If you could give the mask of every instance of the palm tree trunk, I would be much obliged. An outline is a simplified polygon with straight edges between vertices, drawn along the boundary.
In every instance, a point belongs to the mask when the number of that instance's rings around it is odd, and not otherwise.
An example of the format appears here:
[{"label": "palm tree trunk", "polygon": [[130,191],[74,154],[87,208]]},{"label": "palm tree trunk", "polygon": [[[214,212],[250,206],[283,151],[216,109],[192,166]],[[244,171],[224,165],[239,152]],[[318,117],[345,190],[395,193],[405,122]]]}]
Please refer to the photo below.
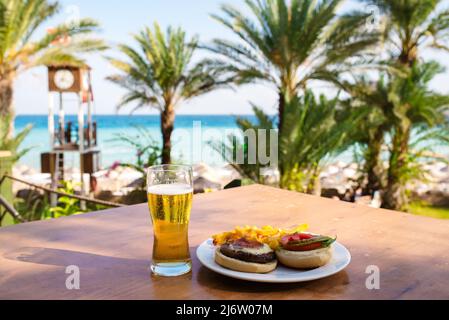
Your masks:
[{"label": "palm tree trunk", "polygon": [[286,101],[284,93],[280,92],[279,92],[278,111],[278,117],[279,117],[278,121],[278,125],[279,135],[281,133],[284,122],[284,118],[285,106]]},{"label": "palm tree trunk", "polygon": [[9,138],[13,137],[14,129],[14,121],[13,98],[13,86],[12,82],[8,79],[4,79],[0,78],[0,117],[3,121],[5,118],[9,123]]},{"label": "palm tree trunk", "polygon": [[377,129],[368,145],[368,149],[365,158],[365,166],[364,171],[367,177],[367,183],[363,189],[363,194],[373,196],[375,192],[382,188],[381,177],[381,158],[382,148],[384,141],[384,132],[382,128],[377,128]]},{"label": "palm tree trunk", "polygon": [[[286,112],[292,98],[297,94],[297,91],[286,86],[283,90],[279,90],[278,97],[279,97],[278,104],[278,138],[282,138],[283,133],[284,129],[284,122]],[[282,159],[279,159],[278,167],[280,176],[282,182],[282,178],[286,172],[286,170],[284,165]]]},{"label": "palm tree trunk", "polygon": [[390,156],[387,186],[382,198],[382,207],[387,209],[398,210],[406,210],[407,198],[405,191],[405,187],[402,180],[403,171],[407,165],[407,158],[409,151],[410,127],[402,128],[398,127],[393,138],[393,149]]},{"label": "palm tree trunk", "polygon": [[308,194],[319,196],[321,196],[322,189],[321,188],[320,172],[320,168],[319,165],[315,164],[311,170],[312,172],[309,178],[309,179],[306,192]]},{"label": "palm tree trunk", "polygon": [[167,106],[161,115],[161,130],[163,139],[162,154],[161,156],[162,160],[162,164],[171,164],[171,150],[172,146],[171,141],[171,137],[174,129],[175,113],[174,109],[170,106]]},{"label": "palm tree trunk", "polygon": [[284,121],[285,115],[286,112],[289,104],[292,100],[298,93],[298,92],[294,87],[294,86],[289,85],[291,86],[285,84],[283,88],[279,89],[278,96],[278,123],[279,137],[282,133],[282,130],[284,125]]},{"label": "palm tree trunk", "polygon": [[[408,198],[406,194],[403,179],[403,170],[406,169],[407,163],[407,158],[409,151],[409,144],[411,127],[410,124],[404,124],[402,120],[396,127],[392,143],[393,147],[390,156],[387,185],[386,189],[382,197],[382,207],[387,209],[398,210],[400,211],[405,210],[408,203]],[[399,57],[398,62],[403,65],[412,68],[416,62],[417,56],[418,56],[417,47],[415,47],[411,50],[403,51]],[[405,121],[409,122],[406,111],[403,115]]]},{"label": "palm tree trunk", "polygon": [[[279,92],[278,113],[278,137],[281,138],[282,130],[284,122],[285,104],[286,102],[284,93],[280,92]],[[278,167],[280,179],[280,185],[282,188],[282,183],[285,172],[285,169],[281,158],[278,162]]]}]

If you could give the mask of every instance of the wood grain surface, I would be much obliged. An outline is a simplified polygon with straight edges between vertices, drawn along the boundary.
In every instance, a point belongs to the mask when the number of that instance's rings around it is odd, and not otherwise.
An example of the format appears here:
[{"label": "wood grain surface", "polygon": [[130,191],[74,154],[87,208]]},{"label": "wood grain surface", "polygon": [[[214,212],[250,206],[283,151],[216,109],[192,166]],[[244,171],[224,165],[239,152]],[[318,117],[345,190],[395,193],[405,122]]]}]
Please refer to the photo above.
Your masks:
[{"label": "wood grain surface", "polygon": [[[190,229],[190,243],[193,260],[193,270],[191,274],[177,278],[156,278],[151,276],[149,270],[152,247],[152,229],[147,205],[139,205],[59,219],[25,224],[0,229],[0,299],[7,299],[449,299],[449,221],[439,220],[390,211],[382,210],[255,185],[226,191],[195,196]],[[268,225],[286,227],[300,223],[308,223],[312,232],[338,236],[339,241],[349,249],[352,255],[352,262],[346,270],[328,278],[300,284],[260,284],[231,279],[217,274],[201,266],[195,255],[196,247],[213,234],[232,229],[237,225]],[[65,284],[67,276],[66,267],[70,265],[78,265],[81,272],[81,290],[67,290]],[[368,290],[365,285],[367,277],[366,270],[371,264],[380,268],[380,290]]]}]

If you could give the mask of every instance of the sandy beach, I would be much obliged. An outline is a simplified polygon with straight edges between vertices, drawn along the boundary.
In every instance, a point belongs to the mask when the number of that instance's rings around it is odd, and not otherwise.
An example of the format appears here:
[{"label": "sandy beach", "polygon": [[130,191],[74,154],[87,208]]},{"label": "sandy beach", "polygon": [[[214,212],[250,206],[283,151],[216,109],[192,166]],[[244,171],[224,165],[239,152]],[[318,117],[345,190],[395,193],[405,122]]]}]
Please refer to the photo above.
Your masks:
[{"label": "sandy beach", "polygon": [[[360,175],[359,168],[356,163],[348,163],[341,161],[337,161],[325,166],[320,175],[321,191],[323,195],[340,199],[344,199],[345,195],[356,187],[356,182]],[[449,195],[449,165],[443,162],[435,162],[422,165],[426,180],[413,182],[408,185],[409,190],[413,191],[414,195],[424,200],[437,203]],[[115,197],[124,197],[140,186],[143,178],[141,173],[129,167],[118,166],[112,169],[104,169],[94,174],[97,184],[95,194],[108,193]],[[211,166],[201,163],[193,166],[194,174],[194,186],[196,192],[211,192],[221,190],[232,181],[243,178],[230,165],[222,166]],[[39,185],[47,187],[51,185],[51,175],[39,173],[36,169],[23,165],[16,165],[13,170],[13,175],[18,178]],[[65,172],[65,179],[74,182],[75,188],[79,189],[80,181],[79,169],[69,167]],[[356,202],[377,207],[381,204],[370,197],[356,197]],[[13,186],[15,193],[27,187],[16,181]],[[88,175],[85,175],[86,187],[88,184]],[[274,177],[277,172],[273,172]]]}]

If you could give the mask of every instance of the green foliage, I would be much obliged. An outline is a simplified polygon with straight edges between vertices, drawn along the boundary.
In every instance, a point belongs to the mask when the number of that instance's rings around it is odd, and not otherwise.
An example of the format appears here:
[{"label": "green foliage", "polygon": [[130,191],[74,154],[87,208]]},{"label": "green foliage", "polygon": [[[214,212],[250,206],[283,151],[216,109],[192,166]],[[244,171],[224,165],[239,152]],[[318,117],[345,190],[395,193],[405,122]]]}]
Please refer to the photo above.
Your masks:
[{"label": "green foliage", "polygon": [[430,48],[437,49],[448,50],[447,43],[449,39],[449,9],[441,6],[445,0],[408,0],[404,1],[376,0],[359,0],[362,2],[376,5],[381,11],[385,17],[384,34],[385,41],[390,43],[394,49],[391,55],[398,57],[402,63],[413,63],[419,56],[419,49]]},{"label": "green foliage", "polygon": [[[53,64],[67,64],[80,65],[85,62],[76,54],[106,49],[104,42],[85,36],[97,30],[98,24],[92,19],[81,19],[75,22],[58,25],[49,33],[35,40],[36,30],[57,14],[60,9],[59,3],[45,0],[29,0],[25,1],[9,0],[0,0],[0,78],[7,78],[19,72],[35,66]],[[70,38],[70,42],[64,43],[58,40]]]},{"label": "green foliage", "polygon": [[[448,50],[447,43],[449,39],[449,10],[441,6],[443,0],[414,0],[400,1],[378,0],[360,0],[360,2],[376,5],[382,14],[382,32],[386,55],[379,54],[380,59],[386,60],[375,62],[380,66],[390,66],[380,69],[380,80],[369,81],[363,77],[355,76],[352,82],[344,81],[335,82],[351,95],[349,112],[355,108],[371,108],[370,116],[355,132],[359,133],[359,138],[354,135],[355,140],[362,148],[364,160],[364,172],[368,179],[367,190],[371,193],[379,188],[383,188],[383,207],[400,210],[407,206],[408,197],[405,187],[410,180],[422,178],[421,164],[423,152],[416,150],[411,140],[416,128],[425,132],[433,132],[433,128],[447,121],[444,111],[447,107],[448,97],[429,90],[429,81],[442,70],[436,62],[426,62],[421,59],[421,52],[427,48]],[[383,172],[380,163],[384,143],[389,143],[389,167],[387,172]],[[432,143],[432,138],[425,133],[421,138],[428,139],[426,143]]]},{"label": "green foliage", "polygon": [[126,163],[120,162],[120,166],[129,167],[141,173],[144,179],[141,187],[145,188],[145,171],[147,168],[160,163],[161,148],[151,135],[147,128],[139,126],[133,127],[137,130],[137,134],[133,135],[125,133],[117,133],[111,141],[123,144],[133,149],[136,156],[136,163]]},{"label": "green foliage", "polygon": [[[63,196],[58,198],[58,206],[49,209],[48,212],[45,212],[44,217],[45,219],[52,218],[57,218],[69,216],[74,215],[78,215],[86,212],[80,209],[80,200],[76,199],[67,196]],[[69,181],[64,181],[62,187],[57,190],[67,194],[74,195],[75,193],[74,184]]]},{"label": "green foliage", "polygon": [[[86,203],[86,210],[82,210],[81,207],[80,200],[66,196],[62,196],[58,198],[58,203],[56,207],[51,208],[47,211],[48,210],[43,211],[42,219],[58,218],[63,217],[82,214],[87,212],[103,210],[107,208],[106,206],[95,204]],[[58,188],[58,191],[70,195],[75,195],[75,190],[76,184],[70,181],[62,181],[62,187]]]},{"label": "green foliage", "polygon": [[393,106],[391,114],[396,126],[404,128],[414,125],[424,125],[429,127],[446,122],[445,113],[449,108],[449,96],[440,94],[433,91],[429,88],[430,83],[436,76],[445,70],[435,61],[429,62],[417,63],[412,66],[409,76],[402,78],[396,78],[392,81],[391,88],[389,92],[389,99]]},{"label": "green foliage", "polygon": [[385,177],[386,173],[382,164],[382,157],[386,136],[391,132],[393,125],[393,104],[390,100],[391,84],[391,74],[387,72],[382,71],[378,80],[370,80],[365,76],[354,75],[352,81],[347,80],[338,82],[338,86],[349,94],[349,98],[342,101],[338,117],[346,117],[353,112],[365,112],[366,115],[362,121],[354,123],[354,127],[349,134],[351,140],[354,144],[354,158],[355,162],[361,164],[359,168],[360,174],[359,184],[365,194],[372,195],[377,191],[385,187]]},{"label": "green foliage", "polygon": [[60,9],[60,3],[46,0],[0,0],[0,118],[8,117],[8,139],[13,134],[14,109],[13,104],[14,82],[17,76],[33,67],[45,65],[67,65],[80,66],[85,65],[83,54],[106,49],[106,46],[102,40],[91,38],[90,34],[98,29],[98,24],[92,19],[80,19],[71,23],[61,24],[50,30],[43,36],[39,37],[36,32],[47,24],[48,20],[56,15]]},{"label": "green foliage", "polygon": [[192,64],[192,57],[198,45],[198,38],[187,39],[185,32],[181,29],[169,27],[164,34],[159,25],[155,22],[153,31],[147,26],[138,34],[133,37],[138,46],[138,49],[122,44],[118,48],[127,60],[122,60],[109,57],[110,63],[122,73],[114,75],[107,78],[128,91],[117,107],[120,108],[131,103],[136,103],[133,111],[143,107],[152,107],[162,112],[169,107],[174,107],[182,100],[186,100],[213,90],[219,84],[216,77],[217,73],[206,69],[202,63]]},{"label": "green foliage", "polygon": [[[86,210],[81,210],[80,204],[80,200],[72,198],[68,196],[62,196],[58,198],[58,202],[56,207],[51,207],[49,199],[49,194],[45,192],[43,193],[33,190],[27,190],[27,195],[23,198],[15,198],[14,206],[21,216],[27,221],[36,221],[46,219],[50,219],[82,214],[86,212],[102,210],[106,209],[106,207],[101,205],[87,203],[87,207]],[[76,185],[69,181],[64,181],[58,191],[70,195],[75,195],[75,189]]]},{"label": "green foliage", "polygon": [[250,17],[231,5],[222,5],[223,16],[213,14],[213,18],[233,32],[241,41],[232,41],[221,39],[215,39],[208,49],[218,54],[219,58],[209,60],[210,65],[227,72],[230,80],[237,84],[264,82],[273,87],[288,100],[296,96],[299,90],[304,88],[310,79],[331,80],[336,78],[337,74],[353,68],[355,63],[365,62],[369,61],[369,54],[364,50],[378,41],[378,35],[366,31],[365,26],[367,15],[357,12],[337,17],[336,11],[342,0],[305,1],[265,0],[259,1],[245,0],[250,13]]},{"label": "green foliage", "polygon": [[427,173],[422,167],[423,163],[436,160],[449,163],[449,160],[435,151],[442,146],[449,146],[449,124],[445,124],[432,127],[428,127],[424,125],[417,127],[413,131],[413,136],[410,140],[409,147],[409,151],[405,159],[405,164],[400,169],[400,178],[403,185],[411,181],[416,181],[427,182]]},{"label": "green foliage", "polygon": [[366,110],[358,110],[337,119],[338,98],[329,100],[322,94],[317,100],[311,91],[306,91],[304,97],[293,99],[292,104],[287,109],[284,131],[280,137],[280,168],[284,173],[281,177],[281,187],[293,190],[310,192],[314,190],[323,162],[346,149],[352,141],[350,137],[350,133],[358,122],[362,121]]},{"label": "green foliage", "polygon": [[[227,162],[231,164],[236,171],[245,179],[248,183],[255,182],[262,184],[267,184],[267,177],[261,174],[263,170],[272,167],[272,164],[262,164],[259,158],[260,152],[266,152],[263,154],[268,155],[271,151],[271,142],[269,131],[275,129],[275,120],[267,115],[259,108],[253,104],[253,110],[256,117],[256,124],[245,118],[238,117],[236,121],[237,126],[243,133],[248,132],[253,132],[255,135],[255,146],[251,146],[254,150],[250,150],[249,142],[248,139],[235,134],[229,135],[227,143],[218,143],[213,141],[209,141],[209,145],[222,155]],[[259,129],[269,133],[266,136],[268,140],[265,145],[265,150],[261,151],[259,149],[260,146],[258,133]],[[237,163],[238,154],[244,155],[242,163]],[[252,160],[250,154],[256,155],[255,161]]]},{"label": "green foliage", "polygon": [[[50,204],[46,195],[39,192],[38,191],[28,190],[27,194],[22,198],[16,197],[14,200],[14,206],[21,216],[27,221],[37,221],[49,216],[50,216]],[[15,222],[18,223],[18,221]]]},{"label": "green foliage", "polygon": [[[398,76],[388,73],[383,73],[378,81],[369,81],[363,77],[355,77],[353,82],[341,82],[341,86],[351,97],[342,103],[343,107],[342,114],[350,113],[364,108],[368,113],[364,121],[359,122],[352,135],[352,140],[357,144],[363,160],[362,170],[368,184],[360,183],[367,189],[367,193],[371,194],[375,191],[387,187],[388,173],[383,170],[381,163],[381,155],[384,151],[382,146],[387,143],[386,138],[392,137],[388,151],[391,156],[390,161],[390,171],[395,170],[396,178],[403,187],[408,181],[415,179],[422,179],[420,164],[423,159],[422,154],[428,154],[433,150],[418,150],[416,142],[410,141],[411,137],[419,132],[418,140],[421,145],[424,141],[430,148],[437,140],[439,144],[444,143],[444,129],[432,130],[436,126],[443,125],[446,120],[445,114],[449,105],[449,97],[436,93],[429,89],[429,82],[443,70],[438,63],[432,61],[428,62],[417,63],[412,66],[406,75]],[[405,154],[400,155],[398,149],[401,144],[406,146]]]},{"label": "green foliage", "polygon": [[32,125],[28,125],[21,131],[13,137],[10,137],[9,132],[11,118],[9,115],[0,119],[0,150],[6,150],[11,152],[13,156],[13,162],[16,162],[33,148],[31,147],[20,150],[20,146],[31,131],[33,126]]},{"label": "green foliage", "polygon": [[116,133],[111,141],[114,142],[119,142],[133,149],[135,153],[136,157],[136,163],[132,165],[140,172],[144,172],[144,169],[157,164],[160,160],[160,147],[151,135],[150,131],[144,127],[140,126],[134,126],[138,134],[134,135],[123,133]]},{"label": "green foliage", "polygon": [[[404,209],[409,199],[405,193],[405,186],[411,179],[422,179],[419,161],[425,153],[431,151],[434,142],[443,143],[448,143],[447,132],[444,128],[438,127],[447,124],[446,113],[449,108],[449,96],[439,94],[429,89],[429,83],[435,76],[443,70],[436,62],[413,64],[409,76],[405,78],[396,78],[392,83],[392,89],[388,97],[393,104],[392,117],[394,128],[390,153],[389,174],[390,190],[387,190],[387,194],[392,193],[393,186],[403,194],[403,202],[396,209]],[[428,141],[428,147],[424,150],[416,150],[419,144],[413,143],[412,134],[415,127],[418,131],[418,142]],[[396,206],[394,200],[390,202],[392,206]]]},{"label": "green foliage", "polygon": [[[313,192],[316,187],[322,165],[327,159],[345,150],[352,141],[348,138],[355,123],[362,121],[365,111],[349,113],[337,121],[338,99],[336,98],[330,100],[322,95],[317,99],[308,89],[303,97],[296,97],[288,104],[284,129],[279,138],[279,166],[281,173],[279,184],[282,188],[304,192]],[[239,137],[234,135],[229,138],[229,142],[223,146],[215,145],[215,149],[220,151],[225,150],[225,154],[234,156],[225,159],[232,164],[240,174],[246,178],[259,183],[266,183],[267,177],[260,175],[261,170],[268,168],[273,164],[262,165],[258,160],[255,165],[248,162],[249,146]],[[251,130],[271,130],[275,128],[275,120],[263,113],[261,109],[253,107],[258,122],[254,123],[246,119],[238,119],[237,124],[242,131]],[[245,163],[241,164],[235,163],[235,153],[243,150],[245,155]],[[270,144],[267,144],[266,154],[270,153]]]},{"label": "green foliage", "polygon": [[[264,83],[275,89],[279,96],[277,124],[280,136],[279,151],[279,159],[280,183],[282,187],[301,191],[313,189],[318,178],[321,161],[342,148],[346,141],[348,121],[335,122],[335,113],[336,100],[328,101],[322,96],[317,103],[312,93],[306,90],[307,84],[310,80],[319,80],[338,82],[338,75],[371,61],[372,57],[366,49],[377,43],[379,35],[365,30],[367,14],[355,12],[340,16],[335,15],[341,0],[306,1],[263,0],[259,1],[245,0],[250,16],[230,5],[222,5],[222,15],[213,15],[213,18],[230,30],[238,37],[240,41],[216,39],[206,48],[217,54],[217,58],[208,59],[207,62],[211,67],[226,73],[228,81],[238,85],[249,83]],[[256,108],[257,123],[238,124],[241,129],[254,128],[274,129],[274,120],[267,117]],[[235,165],[237,170],[245,176],[255,181],[263,183],[265,179],[260,177],[260,164],[252,165]],[[237,147],[232,141],[227,148],[235,151],[247,148],[244,142],[240,141]],[[305,91],[305,97],[301,100],[298,96],[301,91]]]},{"label": "green foliage", "polygon": [[432,206],[426,203],[420,202],[413,202],[408,206],[408,210],[407,211],[413,214],[423,216],[435,218],[440,219],[449,219],[449,208]]}]

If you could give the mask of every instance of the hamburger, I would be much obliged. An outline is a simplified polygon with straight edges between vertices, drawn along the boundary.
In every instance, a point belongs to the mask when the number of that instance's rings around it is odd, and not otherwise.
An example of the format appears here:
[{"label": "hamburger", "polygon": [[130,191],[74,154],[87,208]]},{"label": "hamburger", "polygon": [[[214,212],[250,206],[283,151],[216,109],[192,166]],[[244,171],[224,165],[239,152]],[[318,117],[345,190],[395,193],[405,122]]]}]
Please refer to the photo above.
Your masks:
[{"label": "hamburger", "polygon": [[276,255],[280,263],[288,267],[299,269],[314,269],[326,265],[330,260],[332,256],[332,245],[336,240],[336,238],[331,238],[326,236],[309,234],[307,233],[296,233],[282,237],[279,248],[276,251]]},{"label": "hamburger", "polygon": [[249,240],[245,238],[235,240],[226,242],[216,249],[215,254],[215,260],[217,264],[229,269],[242,272],[255,273],[268,273],[274,270],[277,266],[276,254],[268,245],[254,240]]}]

